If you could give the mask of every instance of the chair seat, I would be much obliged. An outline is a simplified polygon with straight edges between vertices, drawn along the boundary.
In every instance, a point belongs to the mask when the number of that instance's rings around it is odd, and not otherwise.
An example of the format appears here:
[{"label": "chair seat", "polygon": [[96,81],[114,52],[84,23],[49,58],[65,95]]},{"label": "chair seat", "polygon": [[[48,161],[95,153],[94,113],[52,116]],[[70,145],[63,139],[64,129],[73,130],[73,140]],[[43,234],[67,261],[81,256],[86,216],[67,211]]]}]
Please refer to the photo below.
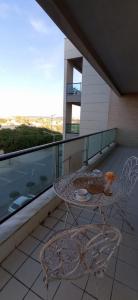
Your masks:
[{"label": "chair seat", "polygon": [[45,280],[47,281],[50,279],[76,279],[86,274],[91,272],[97,275],[101,275],[105,270],[107,268],[108,262],[121,240],[121,235],[120,231],[116,228],[110,225],[91,224],[89,225],[84,225],[76,228],[63,230],[55,235],[44,245],[40,254],[40,259],[45,275]]}]

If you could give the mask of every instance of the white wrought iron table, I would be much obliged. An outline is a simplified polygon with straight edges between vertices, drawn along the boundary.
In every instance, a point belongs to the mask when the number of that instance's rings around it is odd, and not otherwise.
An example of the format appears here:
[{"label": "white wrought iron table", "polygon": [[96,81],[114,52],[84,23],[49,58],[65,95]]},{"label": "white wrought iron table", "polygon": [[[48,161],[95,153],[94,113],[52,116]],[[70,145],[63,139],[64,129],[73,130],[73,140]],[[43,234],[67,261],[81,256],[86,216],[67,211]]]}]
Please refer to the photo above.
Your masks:
[{"label": "white wrought iron table", "polygon": [[87,208],[98,209],[102,217],[104,223],[106,223],[106,208],[111,205],[118,201],[119,197],[118,193],[117,191],[113,191],[112,195],[107,195],[102,191],[98,193],[89,193],[90,196],[89,199],[81,199],[81,202],[76,196],[76,192],[80,189],[84,188],[87,189],[92,182],[96,183],[97,184],[103,183],[103,178],[101,177],[96,177],[90,176],[90,173],[79,173],[77,172],[72,174],[61,177],[55,181],[54,185],[53,185],[55,192],[60,199],[64,200],[67,210],[65,222],[65,227],[67,221],[68,215],[70,212],[76,224],[78,224],[75,217],[72,212],[71,207],[72,206],[83,207]]}]

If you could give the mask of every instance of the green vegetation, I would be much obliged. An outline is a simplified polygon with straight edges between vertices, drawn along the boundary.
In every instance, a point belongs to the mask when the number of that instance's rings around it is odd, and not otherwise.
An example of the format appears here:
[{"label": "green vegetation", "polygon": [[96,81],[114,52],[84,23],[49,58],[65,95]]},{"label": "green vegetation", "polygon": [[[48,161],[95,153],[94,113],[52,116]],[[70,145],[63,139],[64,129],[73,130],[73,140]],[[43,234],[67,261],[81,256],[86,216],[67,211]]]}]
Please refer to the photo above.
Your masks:
[{"label": "green vegetation", "polygon": [[22,126],[19,126],[14,129],[0,129],[0,149],[1,149],[6,153],[28,148],[39,145],[50,143],[54,141],[57,141],[62,139],[62,134],[58,132],[52,131],[48,129],[40,127],[33,127],[25,125],[20,125]]}]

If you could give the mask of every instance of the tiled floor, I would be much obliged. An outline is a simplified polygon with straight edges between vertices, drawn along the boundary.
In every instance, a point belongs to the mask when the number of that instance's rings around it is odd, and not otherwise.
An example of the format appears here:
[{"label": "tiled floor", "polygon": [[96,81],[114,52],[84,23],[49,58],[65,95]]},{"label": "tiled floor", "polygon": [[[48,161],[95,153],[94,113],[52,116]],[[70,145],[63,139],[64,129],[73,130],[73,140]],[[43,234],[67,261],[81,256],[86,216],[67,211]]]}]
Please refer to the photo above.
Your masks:
[{"label": "tiled floor", "polygon": [[[90,300],[94,299],[103,300],[138,300],[138,204],[137,202],[138,186],[136,186],[135,190],[127,206],[128,216],[133,223],[135,228],[134,232],[130,230],[128,226],[119,218],[115,216],[111,218],[111,222],[121,230],[123,237],[121,245],[110,261],[109,267],[104,278],[95,280],[94,276],[85,276],[78,280],[70,282],[66,281],[54,281],[50,283],[49,290],[49,300]],[[50,237],[51,235],[64,228],[65,212],[66,210],[64,204],[61,204],[44,222],[13,251],[3,262],[0,267],[0,287],[1,291],[0,296],[0,300],[43,300],[47,299],[47,292],[43,280],[42,270],[39,261],[39,256],[40,250],[44,244]],[[126,158],[132,155],[138,156],[138,149],[117,148],[109,157],[108,156],[99,167],[104,170],[113,170],[119,173]],[[99,222],[99,219],[96,212],[91,212],[84,209],[78,210],[74,207],[74,212],[77,217],[77,221],[81,224]],[[68,219],[68,227],[73,227],[74,221],[71,216]]]}]

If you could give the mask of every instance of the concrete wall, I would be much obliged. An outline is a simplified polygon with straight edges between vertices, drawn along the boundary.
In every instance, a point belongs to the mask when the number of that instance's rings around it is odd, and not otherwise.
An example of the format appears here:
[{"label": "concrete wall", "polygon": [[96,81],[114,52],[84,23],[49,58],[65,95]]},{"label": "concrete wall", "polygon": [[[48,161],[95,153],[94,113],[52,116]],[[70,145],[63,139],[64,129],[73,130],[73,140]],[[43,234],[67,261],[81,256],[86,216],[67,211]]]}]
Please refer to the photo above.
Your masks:
[{"label": "concrete wall", "polygon": [[87,134],[98,131],[104,130],[108,128],[108,115],[109,105],[110,89],[106,83],[104,81],[87,61],[84,57],[83,59],[82,81],[81,109],[80,135],[81,134]]},{"label": "concrete wall", "polygon": [[72,119],[72,103],[67,102],[66,87],[68,83],[72,83],[73,81],[73,66],[70,62],[69,59],[81,57],[83,56],[81,54],[69,40],[65,38],[64,47],[64,93],[63,98],[64,96],[63,113],[63,127],[64,129],[63,134],[64,138],[67,137],[65,131],[66,123],[71,123]]},{"label": "concrete wall", "polygon": [[108,127],[117,127],[118,129],[118,142],[121,144],[129,146],[138,146],[138,95],[135,96],[119,97],[112,91],[111,93],[109,109],[108,122]]},{"label": "concrete wall", "polygon": [[[85,58],[83,58],[82,79],[81,109],[80,126],[80,135],[88,134],[94,132],[108,129],[109,128],[118,127],[118,142],[121,144],[131,146],[138,146],[138,96],[118,97],[104,81],[98,74]],[[68,66],[68,59],[82,56],[80,53],[67,38],[65,41],[65,87],[71,74],[70,66]],[[64,114],[65,118],[69,121],[67,115],[71,113],[70,107],[66,106],[66,102],[64,102]],[[64,95],[64,101],[66,99]]]},{"label": "concrete wall", "polygon": [[64,59],[70,59],[75,58],[82,57],[82,55],[74,45],[66,38],[65,37],[64,44]]}]

